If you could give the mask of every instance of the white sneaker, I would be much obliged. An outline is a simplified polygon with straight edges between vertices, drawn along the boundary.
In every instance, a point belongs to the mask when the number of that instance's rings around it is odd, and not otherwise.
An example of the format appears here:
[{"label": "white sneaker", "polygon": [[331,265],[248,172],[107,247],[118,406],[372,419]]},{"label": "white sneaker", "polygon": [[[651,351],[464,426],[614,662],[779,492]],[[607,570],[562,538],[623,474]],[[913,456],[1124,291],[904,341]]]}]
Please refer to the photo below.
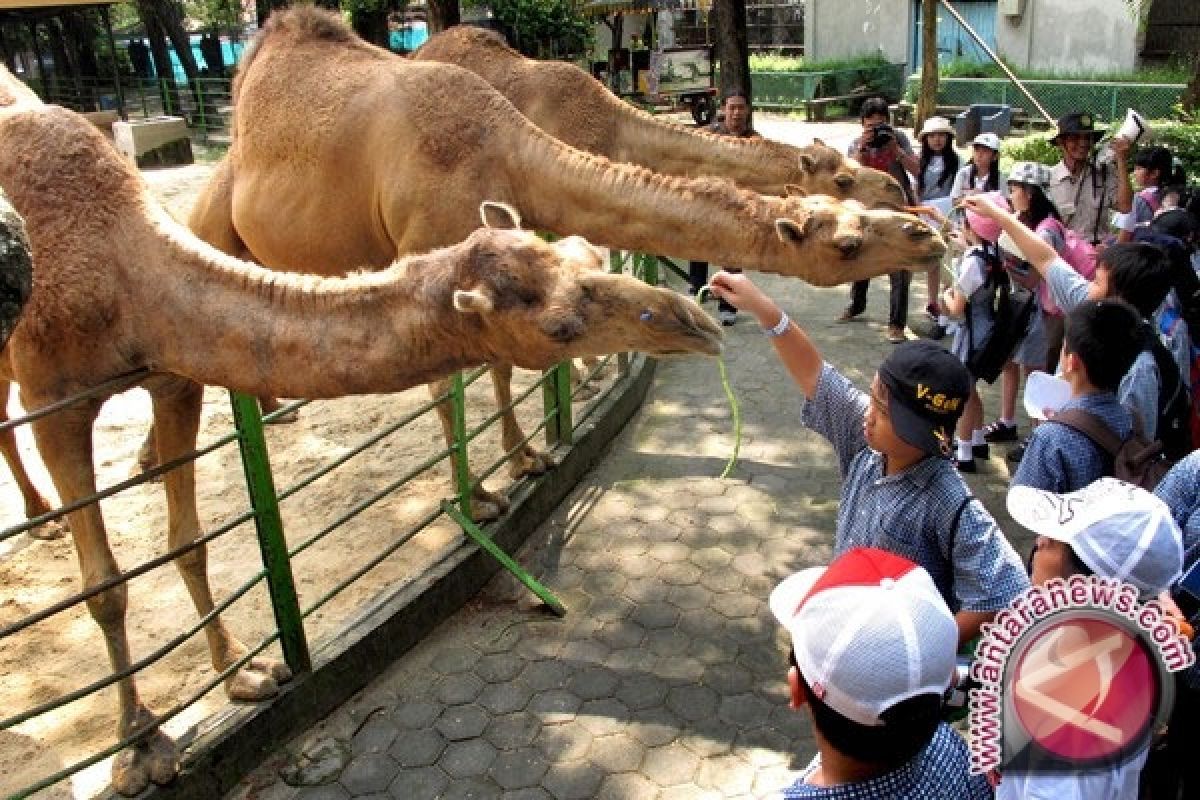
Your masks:
[{"label": "white sneaker", "polygon": [[735,324],[737,317],[737,312],[728,310],[720,310],[718,315],[720,321],[723,326],[731,326]]}]

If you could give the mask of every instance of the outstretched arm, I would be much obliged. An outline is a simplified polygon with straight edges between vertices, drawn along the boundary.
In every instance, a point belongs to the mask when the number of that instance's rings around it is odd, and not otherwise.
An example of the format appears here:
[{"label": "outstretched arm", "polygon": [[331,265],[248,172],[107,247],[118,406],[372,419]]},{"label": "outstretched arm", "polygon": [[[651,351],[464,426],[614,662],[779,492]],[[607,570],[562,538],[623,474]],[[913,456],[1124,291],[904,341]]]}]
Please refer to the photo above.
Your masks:
[{"label": "outstretched arm", "polygon": [[[823,364],[822,356],[806,333],[792,321],[783,334],[770,338],[780,359],[806,397],[811,400],[815,395]],[[731,304],[755,317],[764,329],[773,329],[782,321],[783,313],[777,304],[765,294],[744,274],[721,271],[712,278],[710,285],[717,294]]]},{"label": "outstretched arm", "polygon": [[963,198],[962,205],[980,215],[997,221],[1005,233],[1009,235],[1020,250],[1026,261],[1030,263],[1038,273],[1045,277],[1051,265],[1058,257],[1057,252],[1048,244],[1040,238],[1036,232],[1027,227],[1014,215],[1001,208],[983,195],[974,195]]}]

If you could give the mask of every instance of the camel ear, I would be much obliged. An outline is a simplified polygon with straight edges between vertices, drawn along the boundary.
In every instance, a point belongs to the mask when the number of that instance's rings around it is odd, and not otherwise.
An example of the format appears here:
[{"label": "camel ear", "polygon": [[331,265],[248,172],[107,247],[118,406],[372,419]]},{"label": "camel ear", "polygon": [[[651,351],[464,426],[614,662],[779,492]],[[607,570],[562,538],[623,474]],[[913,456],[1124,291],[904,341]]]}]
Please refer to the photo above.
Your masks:
[{"label": "camel ear", "polygon": [[484,226],[489,228],[506,229],[521,229],[521,217],[515,208],[507,204],[495,201],[482,201],[480,208],[481,218]]},{"label": "camel ear", "polygon": [[801,153],[799,156],[799,161],[800,167],[803,172],[811,173],[816,171],[817,163],[815,158],[811,155],[807,153]]},{"label": "camel ear", "polygon": [[807,197],[808,193],[804,188],[796,184],[785,184],[785,190],[784,197]]},{"label": "camel ear", "polygon": [[779,218],[775,220],[776,233],[781,240],[787,243],[798,243],[802,242],[806,235],[807,219],[803,223],[787,218]]},{"label": "camel ear", "polygon": [[821,139],[819,138],[814,138],[813,140],[813,144],[815,145],[822,146],[826,146],[825,142]]},{"label": "camel ear", "polygon": [[453,297],[453,303],[456,310],[466,313],[486,314],[492,311],[494,307],[492,300],[488,295],[477,289],[471,290],[455,290]]}]

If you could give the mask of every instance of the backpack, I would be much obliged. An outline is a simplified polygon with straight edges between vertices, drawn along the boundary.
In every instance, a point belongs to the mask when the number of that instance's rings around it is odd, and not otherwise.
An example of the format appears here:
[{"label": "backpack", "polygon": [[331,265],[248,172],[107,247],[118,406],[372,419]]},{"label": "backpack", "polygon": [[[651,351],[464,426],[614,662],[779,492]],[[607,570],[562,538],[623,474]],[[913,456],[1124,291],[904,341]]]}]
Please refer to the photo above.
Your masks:
[{"label": "backpack", "polygon": [[1153,213],[1157,213],[1161,205],[1161,193],[1158,187],[1147,187],[1138,192],[1137,196],[1141,198],[1150,208]]},{"label": "backpack", "polygon": [[1164,455],[1161,442],[1148,440],[1142,431],[1140,422],[1135,414],[1133,432],[1123,442],[1117,435],[1100,417],[1080,409],[1070,409],[1056,414],[1047,421],[1065,425],[1081,433],[1106,452],[1113,460],[1112,477],[1141,487],[1149,491],[1153,490],[1173,465]]},{"label": "backpack", "polygon": [[[1197,343],[1197,334],[1200,334],[1200,329],[1187,324],[1190,335],[1189,374],[1182,376],[1190,397],[1191,409],[1190,424],[1191,442],[1200,446],[1200,347]],[[1159,329],[1164,336],[1173,336],[1182,318],[1180,310],[1172,305],[1166,305],[1159,314]]]},{"label": "backpack", "polygon": [[966,365],[972,376],[992,385],[1025,336],[1036,305],[1034,294],[1029,290],[1014,284],[1004,268],[998,252],[985,246],[981,251],[988,268],[987,285],[993,286],[992,308],[994,325],[983,341],[976,342],[972,328],[970,310],[964,315],[968,339],[968,354]]},{"label": "backpack", "polygon": [[1184,381],[1174,358],[1160,339],[1154,327],[1148,323],[1142,325],[1143,350],[1149,350],[1153,356],[1159,375],[1158,418],[1156,432],[1165,456],[1172,461],[1182,459],[1193,450],[1192,431],[1192,419],[1193,407],[1188,382]]},{"label": "backpack", "polygon": [[[1073,230],[1065,227],[1061,222],[1053,217],[1046,217],[1036,228],[1037,233],[1048,229],[1055,232],[1062,238],[1064,245],[1057,255],[1077,273],[1089,281],[1094,277],[1096,269],[1097,252],[1092,244]],[[1044,280],[1038,290],[1043,310],[1056,316],[1061,316],[1063,312],[1052,299],[1048,283]]]}]

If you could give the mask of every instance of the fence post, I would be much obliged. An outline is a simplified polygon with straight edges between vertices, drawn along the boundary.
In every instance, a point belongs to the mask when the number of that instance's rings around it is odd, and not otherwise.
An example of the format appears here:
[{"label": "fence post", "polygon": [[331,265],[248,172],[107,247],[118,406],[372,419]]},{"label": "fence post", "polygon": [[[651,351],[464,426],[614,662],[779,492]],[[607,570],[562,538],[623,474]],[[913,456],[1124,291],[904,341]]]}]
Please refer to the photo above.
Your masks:
[{"label": "fence post", "polygon": [[286,663],[295,674],[311,671],[311,660],[300,611],[276,494],[269,462],[262,421],[256,398],[231,390],[231,401],[248,491],[252,507],[270,595]]},{"label": "fence post", "polygon": [[462,373],[458,372],[451,377],[449,395],[451,407],[454,459],[453,457],[455,483],[457,490],[459,506],[465,516],[472,517],[471,504],[472,487],[468,459],[468,442],[466,430],[465,405],[465,388]]},{"label": "fence post", "polygon": [[559,363],[546,372],[543,378],[543,394],[544,406],[547,418],[546,437],[548,445],[553,448],[562,445],[570,445],[573,441],[573,430],[571,384],[572,362],[568,360]]},{"label": "fence post", "polygon": [[206,143],[208,139],[208,130],[206,116],[205,99],[201,77],[195,78],[195,94],[197,99],[198,109],[199,125],[203,139]]}]

